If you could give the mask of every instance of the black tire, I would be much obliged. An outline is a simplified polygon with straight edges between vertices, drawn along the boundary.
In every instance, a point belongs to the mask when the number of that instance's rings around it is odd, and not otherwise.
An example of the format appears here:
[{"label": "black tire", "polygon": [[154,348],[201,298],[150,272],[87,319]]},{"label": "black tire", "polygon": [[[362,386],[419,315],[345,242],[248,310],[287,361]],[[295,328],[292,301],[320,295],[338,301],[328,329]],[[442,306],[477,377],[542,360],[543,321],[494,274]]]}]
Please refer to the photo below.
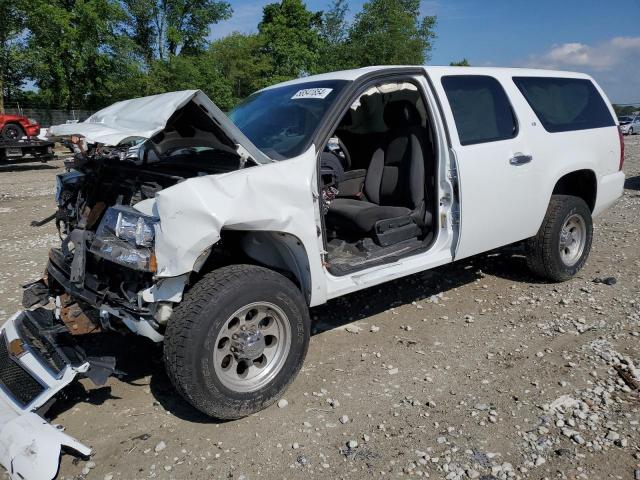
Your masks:
[{"label": "black tire", "polygon": [[[243,417],[262,410],[276,401],[294,379],[302,366],[308,348],[310,336],[310,318],[307,304],[299,289],[287,278],[273,271],[253,265],[232,265],[217,269],[201,278],[185,295],[183,300],[175,309],[166,330],[164,344],[164,357],[166,369],[173,384],[180,394],[197,409],[210,416],[221,419],[234,419]],[[290,326],[291,342],[282,367],[268,383],[257,390],[248,393],[235,391],[224,385],[215,370],[213,349],[217,348],[216,339],[230,317],[239,309],[255,302],[268,302],[278,307],[285,313]]]},{"label": "black tire", "polygon": [[634,133],[634,131],[632,127],[631,126],[628,132],[629,135],[633,135]]},{"label": "black tire", "polygon": [[4,126],[1,133],[2,137],[8,140],[18,140],[25,136],[25,132],[20,125],[10,123]]},{"label": "black tire", "polygon": [[[533,273],[542,278],[557,282],[565,281],[576,275],[582,268],[586,262],[591,248],[593,233],[593,226],[591,212],[585,201],[579,197],[567,195],[552,195],[545,217],[537,235],[526,241],[527,261],[528,266]],[[576,217],[584,221],[585,235],[583,247],[575,263],[567,264],[561,254],[561,235],[563,227],[568,220]]]}]

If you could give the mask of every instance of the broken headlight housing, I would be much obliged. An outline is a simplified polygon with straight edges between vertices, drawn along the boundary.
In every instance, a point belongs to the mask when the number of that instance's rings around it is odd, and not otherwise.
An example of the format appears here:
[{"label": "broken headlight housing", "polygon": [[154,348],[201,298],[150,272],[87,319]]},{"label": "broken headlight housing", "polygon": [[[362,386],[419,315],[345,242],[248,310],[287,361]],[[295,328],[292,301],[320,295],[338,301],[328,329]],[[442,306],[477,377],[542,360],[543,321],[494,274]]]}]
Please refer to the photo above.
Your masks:
[{"label": "broken headlight housing", "polygon": [[108,209],[104,215],[91,246],[91,252],[103,258],[133,269],[152,272],[156,272],[156,261],[153,249],[155,237],[155,229],[159,222],[159,218],[145,215],[130,207],[124,206],[116,206]]}]

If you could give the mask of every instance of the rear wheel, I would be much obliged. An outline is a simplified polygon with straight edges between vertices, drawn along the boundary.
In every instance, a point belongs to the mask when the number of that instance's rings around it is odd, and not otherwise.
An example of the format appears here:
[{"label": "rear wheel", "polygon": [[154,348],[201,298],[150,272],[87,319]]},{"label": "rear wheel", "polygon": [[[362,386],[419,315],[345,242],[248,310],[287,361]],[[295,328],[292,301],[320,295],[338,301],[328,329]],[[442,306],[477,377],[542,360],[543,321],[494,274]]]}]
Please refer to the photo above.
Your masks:
[{"label": "rear wheel", "polygon": [[7,124],[2,130],[1,134],[5,139],[12,140],[18,140],[25,136],[25,133],[21,126],[14,124]]},{"label": "rear wheel", "polygon": [[553,195],[549,204],[544,220],[537,235],[527,240],[526,245],[528,266],[535,274],[543,278],[554,281],[562,281],[567,280],[574,276],[585,264],[590,251],[593,233],[593,227],[590,209],[583,199],[574,196],[564,195]]},{"label": "rear wheel", "polygon": [[307,304],[299,289],[287,278],[271,270],[251,265],[234,265],[218,269],[205,276],[187,293],[170,320],[165,337],[164,354],[167,371],[177,390],[196,408],[206,414],[221,419],[239,418],[259,411],[273,403],[284,391],[300,370],[309,344],[310,322]]}]

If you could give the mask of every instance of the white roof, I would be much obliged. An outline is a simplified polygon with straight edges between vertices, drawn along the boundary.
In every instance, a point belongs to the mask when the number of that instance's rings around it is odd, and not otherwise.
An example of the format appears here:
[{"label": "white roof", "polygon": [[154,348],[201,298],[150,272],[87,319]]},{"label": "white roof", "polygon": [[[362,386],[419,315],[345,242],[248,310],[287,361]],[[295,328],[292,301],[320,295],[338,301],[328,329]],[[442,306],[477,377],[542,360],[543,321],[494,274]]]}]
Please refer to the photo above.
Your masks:
[{"label": "white roof", "polygon": [[523,68],[503,67],[479,67],[415,65],[396,65],[394,66],[373,66],[356,69],[339,71],[304,77],[284,82],[264,88],[264,90],[316,81],[331,80],[341,80],[354,81],[361,77],[370,73],[392,69],[411,68],[423,68],[428,73],[440,74],[439,75],[469,73],[480,75],[507,75],[530,76],[541,76],[583,78],[590,78],[588,75],[578,72]]}]

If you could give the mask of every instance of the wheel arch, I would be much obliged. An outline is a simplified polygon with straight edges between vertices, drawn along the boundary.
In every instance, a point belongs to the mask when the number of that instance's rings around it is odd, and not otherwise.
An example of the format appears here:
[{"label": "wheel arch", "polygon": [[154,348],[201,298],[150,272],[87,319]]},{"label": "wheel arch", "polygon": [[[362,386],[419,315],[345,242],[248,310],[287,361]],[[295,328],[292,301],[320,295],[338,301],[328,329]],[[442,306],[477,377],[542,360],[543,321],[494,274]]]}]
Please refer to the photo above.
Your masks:
[{"label": "wheel arch", "polygon": [[200,275],[223,266],[237,263],[258,265],[273,270],[286,276],[297,286],[302,293],[308,305],[311,303],[312,287],[312,278],[308,254],[303,242],[297,237],[290,233],[274,231],[249,231],[222,229],[220,239],[220,243],[205,252],[207,257],[200,268],[193,269]]},{"label": "wheel arch", "polygon": [[0,130],[4,130],[6,127],[11,126],[15,126],[19,128],[22,132],[25,132],[25,128],[19,121],[15,120],[9,120],[0,126]]},{"label": "wheel arch", "polygon": [[597,177],[594,171],[590,169],[580,169],[566,173],[557,180],[552,191],[552,195],[570,195],[582,198],[589,207],[591,212],[593,212],[596,204],[597,194]]}]

